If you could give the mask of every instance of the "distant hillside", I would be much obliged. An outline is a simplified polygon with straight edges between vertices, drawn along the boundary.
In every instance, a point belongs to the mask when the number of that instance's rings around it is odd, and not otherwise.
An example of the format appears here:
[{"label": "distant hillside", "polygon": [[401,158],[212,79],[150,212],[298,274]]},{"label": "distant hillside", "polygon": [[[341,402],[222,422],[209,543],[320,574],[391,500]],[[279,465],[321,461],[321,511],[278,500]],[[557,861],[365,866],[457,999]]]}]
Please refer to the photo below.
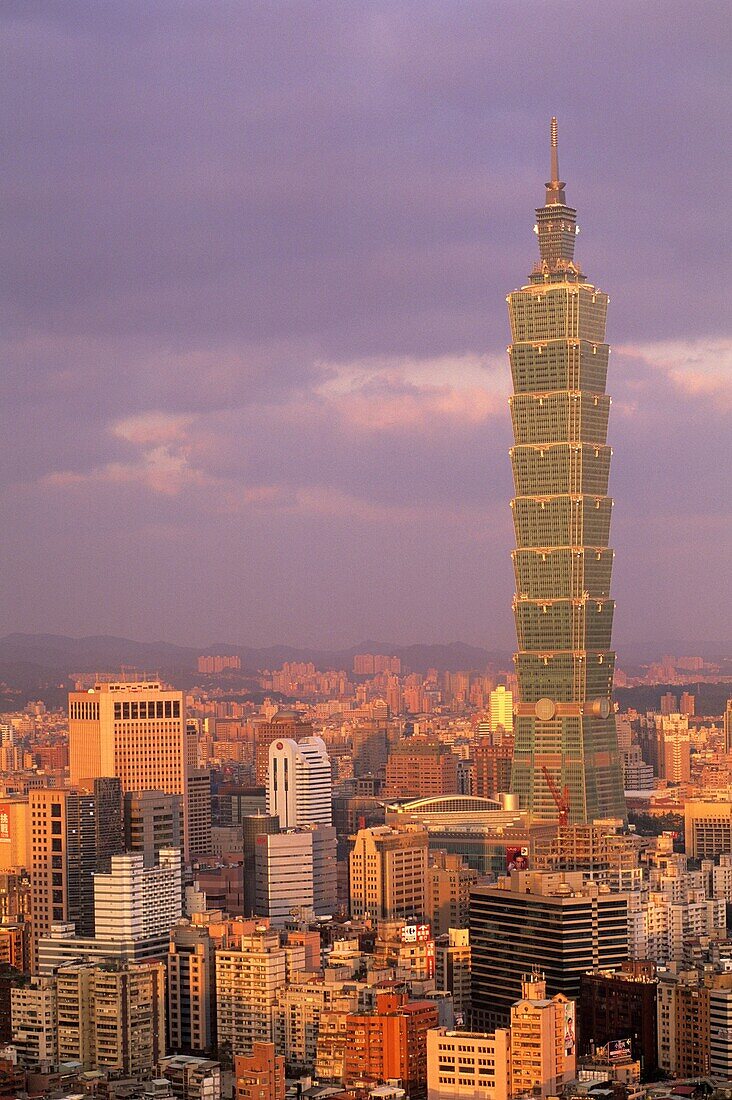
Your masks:
[{"label": "distant hillside", "polygon": [[53,671],[60,676],[73,672],[113,671],[125,666],[147,673],[195,670],[199,654],[235,654],[241,658],[243,670],[251,672],[267,668],[276,668],[288,661],[312,662],[319,668],[352,668],[354,654],[373,653],[399,656],[405,669],[422,672],[432,667],[442,670],[484,669],[489,663],[506,666],[510,659],[510,653],[492,652],[460,642],[445,644],[419,644],[400,646],[381,642],[367,641],[343,650],[323,650],[282,645],[259,648],[220,643],[185,648],[164,642],[145,642],[105,635],[76,638],[59,635],[13,633],[0,638],[0,678],[7,677],[9,683],[15,682],[15,675],[22,667],[25,680],[33,679],[32,671]]}]

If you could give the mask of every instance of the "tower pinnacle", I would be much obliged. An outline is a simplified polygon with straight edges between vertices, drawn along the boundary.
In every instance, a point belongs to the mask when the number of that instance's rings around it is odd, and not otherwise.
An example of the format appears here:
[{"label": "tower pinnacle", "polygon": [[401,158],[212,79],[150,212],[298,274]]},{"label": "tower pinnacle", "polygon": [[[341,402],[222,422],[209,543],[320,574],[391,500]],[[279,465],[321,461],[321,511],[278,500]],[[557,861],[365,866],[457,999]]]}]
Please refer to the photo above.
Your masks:
[{"label": "tower pinnacle", "polygon": [[550,127],[551,178],[546,184],[546,205],[565,204],[564,183],[560,180],[558,162],[558,125],[556,117],[552,117]]}]

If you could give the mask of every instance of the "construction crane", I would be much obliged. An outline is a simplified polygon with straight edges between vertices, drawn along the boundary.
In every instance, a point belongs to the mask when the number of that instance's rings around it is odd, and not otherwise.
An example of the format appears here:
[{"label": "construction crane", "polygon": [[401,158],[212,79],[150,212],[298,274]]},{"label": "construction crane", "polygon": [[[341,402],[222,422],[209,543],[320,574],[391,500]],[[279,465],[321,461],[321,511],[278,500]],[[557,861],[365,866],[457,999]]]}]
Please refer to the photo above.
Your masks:
[{"label": "construction crane", "polygon": [[558,821],[560,826],[567,825],[569,820],[570,802],[569,786],[565,785],[561,795],[557,786],[545,765],[541,765],[541,769],[548,787],[558,811]]}]

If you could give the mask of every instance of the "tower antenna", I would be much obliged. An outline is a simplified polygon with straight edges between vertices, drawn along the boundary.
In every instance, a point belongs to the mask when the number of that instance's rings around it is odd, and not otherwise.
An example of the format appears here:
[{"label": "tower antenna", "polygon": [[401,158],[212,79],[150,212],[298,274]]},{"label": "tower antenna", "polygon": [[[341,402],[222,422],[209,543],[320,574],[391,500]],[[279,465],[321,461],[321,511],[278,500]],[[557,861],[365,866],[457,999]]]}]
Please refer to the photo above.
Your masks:
[{"label": "tower antenna", "polygon": [[556,117],[552,117],[550,127],[551,168],[551,174],[550,178],[555,187],[559,184],[558,151],[558,125]]}]

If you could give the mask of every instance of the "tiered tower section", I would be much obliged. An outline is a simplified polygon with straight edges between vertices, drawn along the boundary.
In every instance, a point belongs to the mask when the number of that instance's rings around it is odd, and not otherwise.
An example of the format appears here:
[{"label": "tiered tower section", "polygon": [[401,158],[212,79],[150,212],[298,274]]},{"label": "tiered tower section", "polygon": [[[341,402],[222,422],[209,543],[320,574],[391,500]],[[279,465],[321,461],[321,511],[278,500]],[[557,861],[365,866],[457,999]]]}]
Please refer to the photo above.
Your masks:
[{"label": "tiered tower section", "polygon": [[604,339],[608,296],[589,284],[574,260],[577,212],[565,203],[564,183],[559,180],[556,118],[551,121],[551,180],[546,186],[546,204],[536,211],[540,258],[527,285],[507,296],[513,341],[509,349],[514,392],[510,402],[515,444],[511,451],[515,493],[512,505],[517,546],[513,555],[516,584],[514,604],[518,649],[515,659],[519,687],[516,711],[512,790],[536,819],[557,819],[557,792],[568,791],[570,822],[625,816],[622,776],[611,698],[615,655],[610,648],[614,605],[609,592],[613,555],[608,545],[612,501],[607,494],[611,451],[606,441],[610,400],[605,391],[609,349]]}]

